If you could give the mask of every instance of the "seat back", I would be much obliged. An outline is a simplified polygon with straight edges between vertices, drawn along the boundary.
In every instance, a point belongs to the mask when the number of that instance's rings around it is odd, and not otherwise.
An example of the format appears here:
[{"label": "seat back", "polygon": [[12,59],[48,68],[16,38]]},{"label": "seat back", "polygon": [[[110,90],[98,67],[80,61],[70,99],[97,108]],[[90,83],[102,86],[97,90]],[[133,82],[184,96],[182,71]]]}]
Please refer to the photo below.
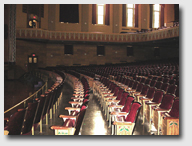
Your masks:
[{"label": "seat back", "polygon": [[152,80],[150,79],[146,79],[145,84],[146,85],[150,85],[150,84]]},{"label": "seat back", "polygon": [[169,81],[170,86],[171,84],[175,84],[176,80],[175,79],[172,79],[170,80]]},{"label": "seat back", "polygon": [[164,91],[162,90],[156,90],[153,98],[152,102],[158,103],[158,105],[161,101],[163,97],[164,93]]},{"label": "seat back", "polygon": [[141,107],[141,103],[137,102],[133,102],[133,104],[132,105],[129,113],[125,119],[125,121],[133,123],[135,122],[139,113]]},{"label": "seat back", "polygon": [[116,95],[117,97],[120,87],[118,86],[116,86],[114,92],[113,91],[115,97]]},{"label": "seat back", "polygon": [[171,108],[175,97],[175,95],[171,94],[165,94],[163,97],[163,98],[159,107],[163,109],[166,109],[167,110]]},{"label": "seat back", "polygon": [[136,89],[137,92],[141,92],[143,87],[143,83],[138,83],[138,85]]},{"label": "seat back", "polygon": [[125,85],[128,85],[130,81],[131,80],[127,78],[125,82]]},{"label": "seat back", "polygon": [[136,81],[133,83],[132,89],[137,89],[137,87],[139,83],[140,82]]},{"label": "seat back", "polygon": [[179,118],[179,99],[175,99],[171,110],[169,113],[170,116],[172,117]]},{"label": "seat back", "polygon": [[132,88],[131,87],[133,86],[134,82],[134,80],[130,80],[130,83],[129,81],[128,87]]},{"label": "seat back", "polygon": [[160,89],[165,91],[166,92],[167,92],[169,85],[168,83],[163,83]]},{"label": "seat back", "polygon": [[119,100],[120,100],[124,91],[124,90],[120,88],[116,99]]},{"label": "seat back", "polygon": [[114,93],[115,89],[117,86],[116,84],[112,83],[113,85],[111,91],[111,93]]},{"label": "seat back", "polygon": [[151,80],[150,87],[155,87],[157,81],[155,80]]},{"label": "seat back", "polygon": [[122,112],[127,112],[128,113],[132,104],[134,101],[134,97],[132,96],[128,96],[125,104],[122,110]]},{"label": "seat back", "polygon": [[37,108],[39,101],[35,101],[32,103],[28,103],[28,108],[26,112],[26,117],[25,115],[23,126],[21,132],[21,134],[25,134],[29,133],[29,135],[33,124],[33,123],[35,116],[35,114],[37,110]]},{"label": "seat back", "polygon": [[177,85],[172,84],[170,85],[169,86],[167,92],[167,93],[174,94],[175,94],[176,89],[177,87]]},{"label": "seat back", "polygon": [[[38,105],[38,108],[36,113],[35,118],[34,124],[39,122],[41,118],[44,106],[44,104],[46,100],[46,96],[41,96],[40,99],[37,100],[41,100],[40,101]],[[52,98],[50,99],[49,106],[49,110],[51,107],[51,105],[53,100],[50,100],[53,99],[53,95],[52,94]]]},{"label": "seat back", "polygon": [[81,109],[81,110],[78,115],[76,119],[75,127],[75,131],[74,135],[78,135],[80,131],[80,130],[84,117],[87,107],[86,106],[82,106]]},{"label": "seat back", "polygon": [[25,115],[26,111],[26,109],[20,109],[12,115],[10,117],[7,130],[9,131],[9,134],[7,135],[20,135],[21,133],[21,131]]},{"label": "seat back", "polygon": [[142,77],[140,83],[145,83],[146,79],[147,78]]},{"label": "seat back", "polygon": [[161,87],[163,83],[164,82],[157,81],[155,85],[155,86],[157,89],[161,89]]},{"label": "seat back", "polygon": [[147,94],[149,89],[149,85],[144,85],[142,89],[141,94],[146,95]]},{"label": "seat back", "polygon": [[129,94],[128,92],[124,92],[122,95],[122,97],[119,103],[117,104],[120,105],[125,105],[125,104],[127,97]]},{"label": "seat back", "polygon": [[156,88],[154,87],[150,87],[147,93],[146,97],[150,99],[152,99],[154,96]]},{"label": "seat back", "polygon": [[175,92],[175,96],[178,97],[179,97],[179,87],[177,87]]},{"label": "seat back", "polygon": [[170,79],[168,78],[164,78],[163,81],[163,83],[168,83]]},{"label": "seat back", "polygon": [[141,82],[142,77],[141,79],[141,77],[137,77],[136,81]]}]

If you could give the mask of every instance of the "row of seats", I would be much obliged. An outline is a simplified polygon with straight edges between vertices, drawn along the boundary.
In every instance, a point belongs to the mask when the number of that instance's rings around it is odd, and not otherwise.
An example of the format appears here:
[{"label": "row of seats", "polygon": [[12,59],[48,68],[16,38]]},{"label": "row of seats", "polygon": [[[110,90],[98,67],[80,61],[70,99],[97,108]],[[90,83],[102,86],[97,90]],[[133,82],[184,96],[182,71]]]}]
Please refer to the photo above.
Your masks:
[{"label": "row of seats", "polygon": [[136,121],[140,111],[141,105],[139,102],[134,102],[134,97],[129,95],[129,93],[125,91],[116,84],[112,82],[106,78],[102,78],[100,82],[96,81],[94,84],[93,91],[94,95],[96,95],[98,99],[99,100],[104,112],[107,117],[107,121],[109,121],[109,126],[110,128],[112,123],[112,136],[113,134],[122,135],[129,135],[133,134],[133,133],[135,126]]},{"label": "row of seats", "polygon": [[[158,81],[158,77],[152,79],[150,78],[143,78],[139,77],[135,80],[132,77],[128,78],[117,79],[117,81],[112,82],[106,78],[102,78],[100,82],[96,82],[95,85],[94,90],[95,94],[99,95],[99,97],[102,97],[100,102],[106,112],[108,108],[104,107],[106,104],[104,99],[109,99],[109,97],[115,101],[114,99],[118,99],[117,101],[121,104],[120,96],[118,96],[118,88],[120,88],[119,92],[121,95],[121,93],[123,89],[125,93],[126,91],[129,97],[130,96],[134,97],[134,101],[137,102],[141,103],[142,107],[141,110],[142,115],[146,115],[145,103],[151,102],[155,102],[157,99],[157,95],[161,95],[161,97],[158,101],[159,107],[154,108],[154,109],[158,108],[163,109],[164,112],[170,112],[169,114],[170,116],[170,113],[175,113],[175,115],[179,115],[174,112],[178,112],[178,106],[174,106],[175,104],[177,105],[179,94],[179,88],[178,86],[174,84],[170,84],[166,82]],[[157,119],[159,120],[153,120],[155,124],[155,126],[158,130],[158,135],[161,127],[162,126],[160,118]],[[97,86],[101,83],[103,83],[103,87],[99,90]],[[118,87],[112,89],[114,82]],[[156,117],[156,119],[159,115],[157,116],[151,116],[149,122],[152,121],[152,117]],[[102,93],[102,90],[108,90],[108,93]],[[170,95],[172,100],[169,101],[168,98]],[[144,123],[145,116],[143,116],[143,121]],[[174,104],[172,109],[171,107],[174,101]],[[160,91],[163,94],[159,94]],[[179,133],[173,133],[177,135]],[[178,97],[176,98],[175,99],[175,95]],[[170,94],[175,94],[174,96]],[[144,103],[143,105],[143,101],[145,101]],[[123,104],[125,105],[124,101]],[[168,113],[165,114],[168,115]],[[151,112],[146,112],[149,113]]]},{"label": "row of seats", "polygon": [[83,76],[80,80],[76,77],[79,77],[79,75],[75,76],[77,74],[72,71],[69,72],[73,74],[74,75],[71,75],[67,74],[68,78],[70,76],[71,79],[68,80],[70,80],[70,84],[73,85],[73,91],[74,89],[73,97],[70,98],[73,100],[68,102],[71,104],[71,107],[65,107],[65,110],[68,110],[69,115],[59,115],[59,117],[63,119],[63,124],[59,126],[58,125],[54,125],[50,127],[51,129],[55,131],[55,135],[80,135],[80,131],[82,123],[86,110],[88,106],[89,98],[89,94],[90,90],[88,82],[86,78],[84,77]]},{"label": "row of seats", "polygon": [[[108,120],[113,120],[109,118],[115,102],[119,106],[124,108],[126,99],[125,101],[117,92],[127,92],[129,97],[130,96],[134,97],[134,102],[138,102],[142,105],[140,114],[143,120],[143,124],[148,121],[150,123],[149,130],[151,132],[151,125],[154,125],[158,131],[157,134],[169,135],[177,135],[179,132],[178,128],[179,126],[179,107],[177,103],[179,98],[179,66],[178,60],[173,61],[160,61],[152,62],[147,64],[145,63],[141,64],[137,63],[133,63],[128,65],[115,65],[87,67],[79,67],[77,71],[82,71],[83,73],[88,75],[95,74],[95,81],[93,89],[94,94],[97,95],[99,101]],[[172,120],[173,115],[177,122],[174,124],[170,124],[174,127],[171,131],[170,128],[172,126],[168,126],[166,131],[162,119],[167,119]],[[156,104],[154,109],[164,107],[164,113],[159,111],[158,112],[154,112],[148,108],[148,102],[151,103],[155,102]],[[157,116],[153,115],[156,113],[162,113]],[[113,89],[114,84],[119,87],[114,88]],[[169,118],[164,116],[169,114]],[[167,97],[169,97],[170,96],[170,102]],[[113,101],[113,105],[111,105],[111,101]],[[156,119],[153,118],[158,117],[158,120]]]},{"label": "row of seats", "polygon": [[59,74],[54,73],[55,76],[60,77],[58,78],[62,80],[57,80],[45,93],[31,100],[27,103],[27,107],[20,109],[9,117],[5,117],[4,120],[4,130],[8,132],[6,133],[9,135],[34,135],[34,131],[40,123],[40,132],[42,132],[42,121],[46,116],[46,126],[48,123],[48,115],[50,115],[50,119],[52,119],[52,113],[54,113],[58,105],[62,95],[61,94],[61,90],[62,90],[65,79],[65,75],[63,73],[59,73]]}]

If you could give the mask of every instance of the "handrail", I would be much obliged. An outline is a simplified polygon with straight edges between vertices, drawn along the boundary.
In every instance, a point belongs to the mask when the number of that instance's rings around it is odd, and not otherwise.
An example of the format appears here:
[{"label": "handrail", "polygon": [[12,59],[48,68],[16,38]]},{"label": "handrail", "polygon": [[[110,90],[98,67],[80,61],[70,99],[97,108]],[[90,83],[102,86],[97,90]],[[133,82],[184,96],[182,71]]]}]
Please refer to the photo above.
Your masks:
[{"label": "handrail", "polygon": [[10,111],[16,107],[22,104],[23,102],[25,104],[26,101],[35,95],[37,95],[42,89],[42,92],[44,88],[47,87],[47,81],[41,88],[31,95],[17,104],[13,106],[4,112],[4,114]]},{"label": "handrail", "polygon": [[169,38],[178,37],[179,35],[179,26],[174,26],[176,27],[164,28],[166,29],[157,30],[141,33],[126,33],[122,34],[116,33],[112,33],[92,32],[74,32],[66,31],[68,32],[62,31],[53,31],[47,30],[35,29],[17,28],[16,31],[16,38],[25,39],[43,39],[48,40],[75,41],[88,41],[92,42],[96,41],[109,42],[116,42],[120,43],[133,42],[141,42],[159,40]]}]

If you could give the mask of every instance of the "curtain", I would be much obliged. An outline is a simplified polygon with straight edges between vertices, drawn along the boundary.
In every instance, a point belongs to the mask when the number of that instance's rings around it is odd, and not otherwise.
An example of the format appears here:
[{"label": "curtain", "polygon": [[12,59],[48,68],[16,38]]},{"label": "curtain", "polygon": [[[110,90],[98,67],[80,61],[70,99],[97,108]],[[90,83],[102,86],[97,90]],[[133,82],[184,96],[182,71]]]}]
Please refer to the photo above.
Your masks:
[{"label": "curtain", "polygon": [[110,25],[110,4],[106,4],[106,8],[105,11],[106,9],[105,14],[105,25]]},{"label": "curtain", "polygon": [[163,4],[161,4],[161,10],[160,14],[161,12],[160,17],[160,27],[164,26],[164,9],[165,5]]},{"label": "curtain", "polygon": [[153,4],[150,4],[150,17],[149,22],[150,20],[149,24],[149,28],[152,28],[153,16]]},{"label": "curtain", "polygon": [[96,4],[92,4],[92,24],[96,24]]},{"label": "curtain", "polygon": [[126,4],[122,4],[122,26],[126,26]]},{"label": "curtain", "polygon": [[138,4],[135,4],[135,27],[138,27]]}]

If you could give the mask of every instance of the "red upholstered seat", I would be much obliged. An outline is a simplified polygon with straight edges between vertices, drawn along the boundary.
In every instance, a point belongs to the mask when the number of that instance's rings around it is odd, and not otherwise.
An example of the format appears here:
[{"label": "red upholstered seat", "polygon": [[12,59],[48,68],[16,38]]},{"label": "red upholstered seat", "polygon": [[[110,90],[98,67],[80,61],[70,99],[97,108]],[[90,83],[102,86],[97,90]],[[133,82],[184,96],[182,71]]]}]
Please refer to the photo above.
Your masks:
[{"label": "red upholstered seat", "polygon": [[172,84],[170,85],[169,86],[167,92],[167,93],[174,94],[175,94],[176,89],[177,87],[177,85]]},{"label": "red upholstered seat", "polygon": [[155,87],[157,81],[155,80],[151,80],[150,87]]},{"label": "red upholstered seat", "polygon": [[155,86],[157,89],[161,89],[161,87],[163,83],[164,82],[157,81],[155,85]]},{"label": "red upholstered seat", "polygon": [[165,91],[165,94],[167,92],[169,85],[169,83],[163,83],[160,89]]},{"label": "red upholstered seat", "polygon": [[171,94],[165,94],[163,97],[163,98],[159,107],[159,108],[166,109],[170,109],[172,106],[175,96]]},{"label": "red upholstered seat", "polygon": [[179,99],[175,99],[172,107],[170,112],[168,114],[172,117],[179,118]]},{"label": "red upholstered seat", "polygon": [[134,102],[132,105],[129,113],[125,119],[125,121],[134,123],[136,120],[140,110],[141,104],[138,102]]},{"label": "red upholstered seat", "polygon": [[20,135],[21,133],[21,131],[23,123],[26,110],[27,109],[19,109],[19,110],[12,115],[11,115],[9,119],[8,126],[3,129],[10,131],[9,132],[8,136],[9,135]]}]

